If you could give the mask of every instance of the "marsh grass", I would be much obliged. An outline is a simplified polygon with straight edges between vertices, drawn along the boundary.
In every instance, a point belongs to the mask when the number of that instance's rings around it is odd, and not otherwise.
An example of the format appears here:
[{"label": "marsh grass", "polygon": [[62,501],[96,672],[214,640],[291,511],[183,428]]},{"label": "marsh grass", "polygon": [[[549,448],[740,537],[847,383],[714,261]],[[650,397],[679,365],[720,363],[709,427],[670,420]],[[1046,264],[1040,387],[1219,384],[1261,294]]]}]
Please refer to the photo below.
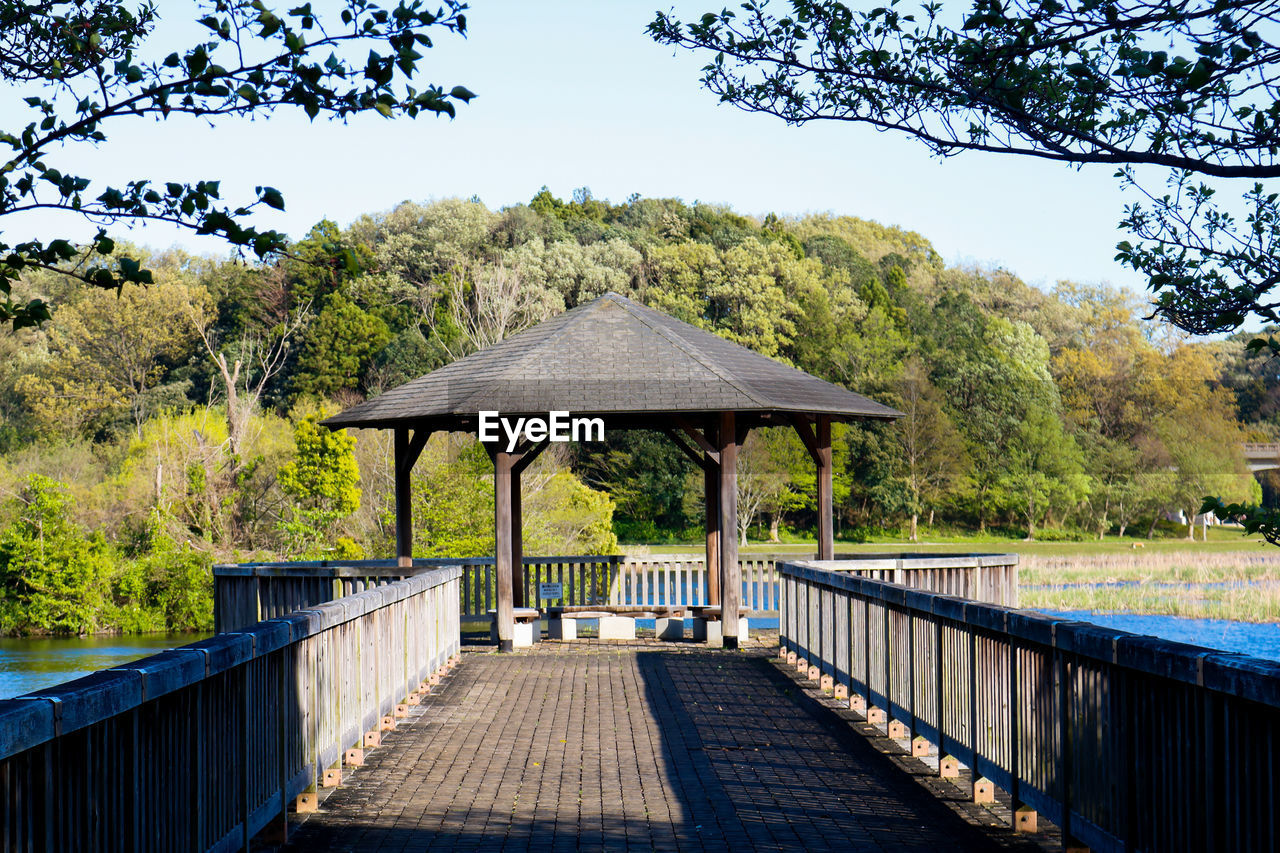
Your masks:
[{"label": "marsh grass", "polygon": [[1019,605],[1024,608],[1164,615],[1257,622],[1280,621],[1280,549],[1262,551],[1202,552],[1170,552],[1082,555],[1069,557],[1025,555],[1020,570]]},{"label": "marsh grass", "polygon": [[1020,582],[1025,585],[1085,583],[1145,582],[1198,584],[1238,581],[1280,580],[1280,547],[1246,551],[1135,551],[1094,554],[1063,555],[1021,554]]}]

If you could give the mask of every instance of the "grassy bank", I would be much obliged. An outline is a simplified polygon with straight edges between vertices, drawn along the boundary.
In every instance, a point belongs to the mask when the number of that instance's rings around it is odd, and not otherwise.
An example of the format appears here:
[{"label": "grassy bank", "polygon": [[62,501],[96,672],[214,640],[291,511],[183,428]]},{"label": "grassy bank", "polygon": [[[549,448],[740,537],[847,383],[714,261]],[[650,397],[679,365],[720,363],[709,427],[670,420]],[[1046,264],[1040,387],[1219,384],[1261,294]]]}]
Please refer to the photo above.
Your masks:
[{"label": "grassy bank", "polygon": [[[1237,528],[1210,528],[1208,542],[1172,538],[1151,540],[1109,536],[1102,540],[1092,539],[1080,541],[1032,541],[986,536],[959,536],[933,537],[914,543],[899,539],[859,543],[836,542],[836,553],[927,552],[950,552],[981,551],[1019,554],[1029,556],[1065,556],[1121,554],[1198,554],[1228,552],[1280,552],[1280,548],[1269,545],[1259,537],[1245,538]],[[816,542],[762,543],[753,541],[739,551],[743,553],[811,554],[816,551]],[[699,541],[685,544],[643,545],[622,545],[621,552],[629,554],[647,554],[700,553],[704,544]]]}]

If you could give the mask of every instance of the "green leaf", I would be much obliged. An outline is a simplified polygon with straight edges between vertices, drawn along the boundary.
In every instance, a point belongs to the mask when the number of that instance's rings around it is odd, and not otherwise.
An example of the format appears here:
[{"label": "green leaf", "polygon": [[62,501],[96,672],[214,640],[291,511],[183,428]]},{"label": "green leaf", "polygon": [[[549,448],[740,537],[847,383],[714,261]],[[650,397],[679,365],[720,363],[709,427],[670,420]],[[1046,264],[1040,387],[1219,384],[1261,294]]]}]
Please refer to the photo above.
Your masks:
[{"label": "green leaf", "polygon": [[270,207],[279,210],[284,210],[284,201],[282,195],[279,190],[271,187],[259,188],[261,200]]},{"label": "green leaf", "polygon": [[1207,58],[1203,58],[1196,62],[1187,79],[1187,86],[1192,89],[1200,89],[1207,83],[1212,73],[1217,68],[1216,64]]}]

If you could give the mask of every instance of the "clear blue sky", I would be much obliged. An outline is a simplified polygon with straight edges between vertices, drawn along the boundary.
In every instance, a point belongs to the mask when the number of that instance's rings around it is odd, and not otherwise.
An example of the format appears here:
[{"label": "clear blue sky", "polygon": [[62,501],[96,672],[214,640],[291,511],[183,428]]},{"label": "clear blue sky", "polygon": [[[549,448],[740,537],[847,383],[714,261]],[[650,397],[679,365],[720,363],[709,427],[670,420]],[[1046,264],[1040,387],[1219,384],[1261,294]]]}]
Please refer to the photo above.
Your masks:
[{"label": "clear blue sky", "polygon": [[[287,213],[261,217],[257,222],[299,236],[323,216],[345,225],[361,213],[385,210],[402,201],[477,195],[492,208],[526,201],[544,184],[562,198],[587,185],[597,197],[620,201],[631,194],[727,204],[746,214],[829,212],[853,215],[917,231],[930,239],[947,262],[1002,266],[1043,287],[1065,278],[1084,282],[1107,281],[1140,289],[1140,279],[1111,260],[1124,201],[1107,167],[1081,171],[1023,158],[970,155],[939,162],[904,136],[877,133],[867,127],[835,123],[797,127],[721,105],[697,83],[702,58],[658,46],[643,33],[655,7],[651,3],[513,2],[475,0],[466,41],[443,34],[425,60],[423,81],[465,85],[479,95],[456,119],[386,120],[368,116],[343,125],[281,114],[268,120],[222,122],[213,127],[190,121],[115,126],[109,144],[62,162],[114,180],[222,178],[225,195],[240,203],[257,183],[275,185],[286,195]],[[128,238],[157,248],[177,243],[197,251],[222,254],[226,249],[165,228],[148,226]],[[718,4],[682,2],[675,7],[689,17]],[[183,3],[161,5],[176,16]]]}]

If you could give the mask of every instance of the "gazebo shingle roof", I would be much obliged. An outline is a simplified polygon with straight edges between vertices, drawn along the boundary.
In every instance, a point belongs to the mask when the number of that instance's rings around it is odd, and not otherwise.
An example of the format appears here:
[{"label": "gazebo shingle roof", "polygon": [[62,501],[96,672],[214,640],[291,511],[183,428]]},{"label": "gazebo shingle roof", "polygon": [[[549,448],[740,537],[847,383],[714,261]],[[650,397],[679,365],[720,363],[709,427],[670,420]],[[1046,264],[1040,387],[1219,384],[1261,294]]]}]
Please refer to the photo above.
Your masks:
[{"label": "gazebo shingle roof", "polygon": [[578,415],[615,416],[723,412],[824,414],[839,419],[891,419],[901,416],[897,411],[611,292],[500,342],[324,420],[329,427],[383,427],[416,422],[447,422],[488,409],[515,415],[565,411]]}]

